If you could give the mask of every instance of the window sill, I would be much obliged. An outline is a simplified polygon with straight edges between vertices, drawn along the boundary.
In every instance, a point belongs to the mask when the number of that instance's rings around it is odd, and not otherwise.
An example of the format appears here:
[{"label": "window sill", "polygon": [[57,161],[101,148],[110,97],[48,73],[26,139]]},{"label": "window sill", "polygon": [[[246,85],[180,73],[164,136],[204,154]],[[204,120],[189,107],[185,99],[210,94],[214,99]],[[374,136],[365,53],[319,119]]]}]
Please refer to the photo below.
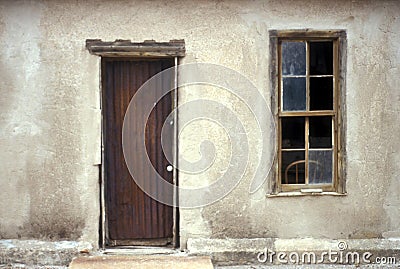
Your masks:
[{"label": "window sill", "polygon": [[347,196],[347,193],[328,192],[307,192],[295,191],[293,192],[283,192],[275,194],[267,194],[266,196],[267,198],[282,197],[288,197],[307,196]]}]

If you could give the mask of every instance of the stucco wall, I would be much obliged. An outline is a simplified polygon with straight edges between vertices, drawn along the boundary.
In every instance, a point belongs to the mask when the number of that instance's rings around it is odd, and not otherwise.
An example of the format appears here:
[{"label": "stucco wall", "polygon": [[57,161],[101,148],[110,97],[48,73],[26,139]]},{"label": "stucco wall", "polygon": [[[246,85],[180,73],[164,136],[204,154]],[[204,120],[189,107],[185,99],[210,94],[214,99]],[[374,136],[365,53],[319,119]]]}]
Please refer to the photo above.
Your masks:
[{"label": "stucco wall", "polygon": [[[100,39],[108,41],[119,39],[167,41],[171,39],[185,39],[187,55],[180,63],[205,62],[223,65],[239,72],[251,80],[269,101],[268,30],[309,28],[322,29],[346,29],[348,38],[346,96],[347,197],[304,197],[266,198],[267,184],[252,195],[248,191],[260,153],[260,135],[255,128],[257,122],[249,114],[245,104],[228,92],[221,89],[194,87],[183,88],[179,93],[181,103],[205,97],[225,105],[237,114],[246,129],[250,149],[249,166],[240,185],[225,198],[207,207],[196,209],[182,209],[180,216],[181,242],[184,247],[187,238],[213,238],[270,237],[293,238],[311,237],[318,238],[355,238],[400,237],[400,136],[400,107],[400,47],[400,5],[398,1],[279,1],[238,1],[15,1],[1,1],[0,6],[0,71],[0,187],[0,238],[15,238],[66,239],[86,241],[96,245],[98,241],[100,140],[99,77],[99,58],[89,54],[85,47],[85,39]],[[200,142],[206,139],[214,142],[217,152],[214,164],[208,171],[195,176],[182,172],[180,178],[181,186],[193,186],[193,178],[202,185],[213,180],[230,167],[226,160],[231,155],[229,140],[221,126],[205,119],[186,126],[180,135],[180,158],[197,161]],[[215,111],[215,115],[222,123],[231,121],[221,111]],[[182,122],[191,115],[180,114]]]}]

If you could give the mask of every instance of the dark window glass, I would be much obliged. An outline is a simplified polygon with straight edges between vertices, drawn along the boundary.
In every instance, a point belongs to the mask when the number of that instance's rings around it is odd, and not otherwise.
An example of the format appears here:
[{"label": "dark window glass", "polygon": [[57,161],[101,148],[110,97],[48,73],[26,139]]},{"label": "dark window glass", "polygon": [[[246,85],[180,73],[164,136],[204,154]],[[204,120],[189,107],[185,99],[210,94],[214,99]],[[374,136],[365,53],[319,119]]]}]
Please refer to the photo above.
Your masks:
[{"label": "dark window glass", "polygon": [[283,79],[283,111],[305,111],[306,107],[306,77],[296,78],[291,78],[287,77]]},{"label": "dark window glass", "polygon": [[333,77],[310,77],[310,110],[333,110]]},{"label": "dark window glass", "polygon": [[330,40],[329,42],[310,42],[310,75],[333,75],[333,44]]},{"label": "dark window glass", "polygon": [[304,149],[305,147],[305,118],[303,117],[289,117],[285,118],[282,118],[281,123],[283,124],[281,125],[282,131],[282,148],[285,149],[290,149],[297,148]]},{"label": "dark window glass", "polygon": [[305,184],[305,151],[286,151],[288,152],[282,151],[282,168],[281,172],[282,184]]},{"label": "dark window glass", "polygon": [[317,116],[313,117],[309,117],[309,142],[310,148],[332,148],[332,117],[328,116]]},{"label": "dark window glass", "polygon": [[306,75],[306,47],[305,42],[282,42],[282,75]]}]

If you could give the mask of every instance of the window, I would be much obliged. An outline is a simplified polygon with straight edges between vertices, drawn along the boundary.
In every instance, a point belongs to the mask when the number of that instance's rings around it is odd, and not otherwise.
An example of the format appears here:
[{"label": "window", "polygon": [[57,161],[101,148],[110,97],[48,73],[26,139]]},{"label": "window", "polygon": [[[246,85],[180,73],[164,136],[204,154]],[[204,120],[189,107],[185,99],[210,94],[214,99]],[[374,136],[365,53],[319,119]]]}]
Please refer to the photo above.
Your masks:
[{"label": "window", "polygon": [[340,108],[343,101],[340,94],[343,89],[343,74],[345,31],[271,31],[271,72],[275,94],[275,108],[277,124],[278,140],[277,168],[273,192],[288,192],[315,193],[329,192],[344,193],[344,182],[340,167],[342,166],[341,154],[342,125],[342,117]]}]

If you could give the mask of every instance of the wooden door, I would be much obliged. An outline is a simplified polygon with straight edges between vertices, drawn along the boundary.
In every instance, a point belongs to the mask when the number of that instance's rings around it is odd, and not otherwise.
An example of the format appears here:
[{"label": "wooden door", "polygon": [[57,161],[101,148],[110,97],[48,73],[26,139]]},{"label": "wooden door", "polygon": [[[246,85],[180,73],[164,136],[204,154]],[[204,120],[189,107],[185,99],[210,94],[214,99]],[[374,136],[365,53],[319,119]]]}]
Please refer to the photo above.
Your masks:
[{"label": "wooden door", "polygon": [[[165,245],[171,243],[173,235],[173,211],[172,207],[159,203],[148,196],[136,185],[129,172],[124,159],[122,147],[122,129],[124,117],[130,100],[144,82],[161,71],[174,65],[173,59],[152,59],[146,60],[102,58],[103,112],[104,154],[104,167],[106,215],[106,244],[110,246],[119,245]],[[161,99],[151,113],[146,126],[146,147],[149,158],[159,174],[166,180],[172,184],[172,173],[165,169],[169,164],[163,152],[161,145],[161,129],[166,118],[172,110],[172,99],[170,94]],[[143,167],[138,173],[142,180],[150,183],[149,168]],[[173,85],[174,78],[163,76],[162,81],[156,85]],[[143,102],[154,102],[150,92]],[[129,123],[134,128],[140,124],[134,121]],[[144,162],[138,157],[135,161],[140,165]],[[143,109],[139,104],[135,109],[139,112]],[[132,144],[143,142],[135,140],[134,135]],[[138,156],[144,156],[138,152]],[[172,141],[170,141],[171,148],[172,150]]]}]

